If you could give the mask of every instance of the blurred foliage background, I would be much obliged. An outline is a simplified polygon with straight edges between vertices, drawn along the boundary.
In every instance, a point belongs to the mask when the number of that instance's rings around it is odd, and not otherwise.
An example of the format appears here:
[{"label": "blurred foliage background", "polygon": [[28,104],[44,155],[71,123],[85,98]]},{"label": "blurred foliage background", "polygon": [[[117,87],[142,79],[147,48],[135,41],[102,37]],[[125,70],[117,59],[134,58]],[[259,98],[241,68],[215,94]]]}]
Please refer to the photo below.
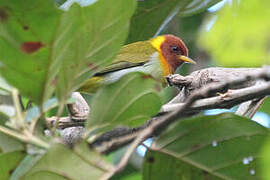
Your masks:
[{"label": "blurred foliage background", "polygon": [[269,42],[270,40],[269,35],[270,23],[269,19],[270,15],[270,2],[266,0],[259,3],[251,0],[244,1],[232,1],[228,3],[220,10],[216,13],[207,16],[204,25],[201,30],[201,35],[198,41],[200,47],[209,51],[218,65],[232,67],[241,67],[245,66],[248,67],[261,66],[262,64],[266,64],[270,62],[270,47]]},{"label": "blurred foliage background", "polygon": [[[182,38],[188,47],[191,58],[197,61],[197,66],[185,64],[177,73],[186,74],[199,69],[212,66],[239,67],[258,67],[270,64],[270,1],[266,0],[257,1],[251,0],[138,0],[135,11],[135,1],[130,0],[128,6],[124,6],[125,1],[116,5],[103,2],[96,7],[95,0],[55,0],[57,6],[68,13],[63,13],[52,6],[47,5],[55,17],[63,20],[59,30],[60,44],[56,49],[61,49],[64,44],[72,40],[69,50],[86,53],[86,47],[97,46],[103,47],[97,51],[91,52],[92,57],[85,61],[93,63],[91,58],[98,59],[102,56],[109,63],[113,56],[106,57],[107,47],[113,47],[110,52],[114,55],[121,45],[141,40],[145,40],[160,34],[173,34]],[[234,161],[234,149],[241,149],[237,163],[228,165],[231,169],[221,172],[225,177],[252,179],[270,179],[269,169],[270,165],[270,139],[265,140],[267,129],[246,119],[231,115],[203,116],[203,112],[201,117],[191,119],[193,123],[185,122],[185,129],[191,129],[203,119],[209,123],[201,125],[205,128],[195,127],[198,131],[197,138],[205,137],[204,142],[212,149],[208,152],[198,152],[207,154],[199,157],[194,163],[180,163],[181,159],[155,152],[150,152],[145,155],[146,148],[141,146],[137,149],[137,153],[133,154],[129,164],[124,171],[111,179],[135,180],[142,179],[163,179],[169,175],[173,179],[178,179],[179,172],[183,173],[183,178],[192,179],[220,179],[208,174],[195,164],[202,161],[207,165],[212,163],[221,166],[215,160],[220,159],[211,155],[218,149],[216,156],[222,160],[223,153],[230,155],[230,163]],[[79,157],[90,158],[84,146],[75,153],[60,146],[56,146],[38,163],[34,166],[41,156],[26,155],[23,144],[0,133],[0,179],[9,179],[10,173],[19,165],[10,178],[14,180],[32,168],[32,173],[39,169],[47,169],[47,162],[52,162],[57,158],[64,158],[71,155],[71,161],[59,163],[63,170],[70,172],[71,176],[84,177],[84,174],[77,173],[83,168],[93,168],[93,166],[81,161]],[[94,74],[95,68],[88,72],[83,69],[78,70],[79,77],[73,71],[73,67],[77,65],[72,62],[77,53],[71,55],[65,51],[65,55],[70,61],[62,67],[60,80],[63,85],[50,90],[47,86],[39,89],[40,93],[34,92],[36,103],[45,102],[56,88],[59,95],[65,94],[62,99],[83,81],[87,79],[87,75]],[[15,110],[10,96],[11,88],[0,75],[0,119],[0,125],[4,125],[7,120],[15,115]],[[270,101],[268,97],[253,119],[269,128],[270,120]],[[33,97],[33,87],[24,85],[29,83],[29,79],[25,79],[19,74],[17,79],[13,76],[5,77],[15,85],[18,80],[25,99]],[[170,140],[168,136],[173,136],[180,132],[184,132],[183,127],[176,124],[159,139],[157,145]],[[118,163],[126,149],[124,148],[108,155],[105,159],[112,164]],[[160,93],[162,104],[170,100],[176,93],[175,89],[167,87]],[[122,29],[121,25],[126,25],[134,10],[135,14],[131,17],[129,31],[126,27],[121,35],[107,44],[102,43]],[[45,110],[54,108],[46,113],[50,116],[56,115],[59,110],[56,100],[46,103]],[[48,67],[38,81],[42,86],[45,80],[54,80],[54,74],[47,71],[52,66],[48,60]],[[225,147],[227,151],[223,152],[220,146],[213,150],[217,143],[215,138],[225,139],[232,138]],[[93,31],[101,44],[91,41],[93,37],[84,29],[89,26],[99,27]],[[47,24],[40,25],[41,17],[37,17],[33,22],[29,16],[32,27],[48,29]],[[244,144],[244,139],[236,139],[230,135],[234,133],[240,136],[250,135],[249,144]],[[53,167],[43,176],[64,179],[64,175],[57,176],[49,173],[56,171],[58,167]],[[156,99],[154,112],[148,112],[144,120],[157,112],[161,103]],[[92,17],[93,24],[87,19],[77,19],[80,13]],[[75,2],[82,6],[88,6],[91,11],[81,10],[78,6],[70,6]],[[32,112],[35,116],[26,115],[29,119],[40,116],[36,106]],[[30,7],[22,5],[15,14],[23,13]],[[0,27],[0,34],[11,39],[4,27]],[[123,24],[115,24],[113,17],[116,19],[123,15]],[[103,110],[102,104],[97,107],[96,120]],[[9,31],[19,37],[24,30],[20,29],[16,31]],[[70,84],[66,84],[65,77],[77,79]],[[177,145],[179,149],[188,143],[179,141]],[[107,9],[113,9],[111,17],[106,16]],[[71,22],[72,28],[68,29],[67,33],[61,34]],[[94,170],[95,175],[99,177],[103,170]],[[106,116],[113,117],[118,110],[116,109]],[[67,166],[71,163],[82,163],[77,167]],[[217,114],[225,111],[221,110],[213,110],[211,114]],[[146,86],[152,90],[154,85],[150,81]],[[11,23],[8,28],[20,27],[19,25]],[[44,10],[37,4],[37,14]],[[40,35],[27,34],[35,40]],[[222,124],[209,122],[218,118]],[[105,28],[105,35],[100,33],[99,28]],[[106,25],[112,23],[114,26],[113,31]],[[151,166],[151,157],[158,160]],[[25,71],[23,67],[13,66],[18,70]],[[91,100],[92,96],[84,95],[87,101]],[[149,99],[144,99],[138,106],[145,103]],[[31,63],[26,68],[32,68],[35,63]],[[210,155],[210,162],[203,160]],[[169,171],[178,167],[181,171]],[[0,12],[0,21],[5,17]],[[72,34],[75,30],[79,32],[76,36]],[[49,37],[47,30],[42,33]],[[80,41],[84,46],[78,48]],[[97,120],[94,124],[104,123]],[[32,179],[39,178],[37,173]],[[122,8],[123,14],[116,8]],[[109,118],[104,118],[104,122],[108,122]],[[216,134],[217,137],[212,137],[211,133]],[[185,150],[175,152],[181,154]],[[149,176],[153,172],[157,176]],[[15,40],[21,42],[21,37]],[[33,71],[27,71],[31,76]],[[66,11],[71,7],[73,11]],[[64,14],[63,18],[58,14]],[[10,52],[14,50],[12,45]],[[174,147],[168,147],[171,151]],[[75,170],[77,174],[71,174]],[[6,165],[7,160],[11,163]],[[13,74],[13,71],[6,71]],[[8,76],[6,73],[1,76]],[[80,65],[86,63],[82,61]],[[127,95],[126,100],[130,100]],[[262,145],[264,141],[267,145]],[[44,64],[40,68],[44,68]],[[111,91],[107,89],[103,91]],[[220,131],[216,131],[219,127]]]}]

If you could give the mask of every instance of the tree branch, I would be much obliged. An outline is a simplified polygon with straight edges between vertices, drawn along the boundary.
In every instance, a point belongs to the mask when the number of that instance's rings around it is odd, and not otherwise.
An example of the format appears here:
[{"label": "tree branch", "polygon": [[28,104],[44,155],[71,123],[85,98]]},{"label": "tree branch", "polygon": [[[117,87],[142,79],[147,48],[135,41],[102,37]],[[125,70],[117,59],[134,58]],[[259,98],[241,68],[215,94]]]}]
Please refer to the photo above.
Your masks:
[{"label": "tree branch", "polygon": [[[172,101],[162,106],[159,115],[151,119],[141,126],[136,128],[128,128],[122,127],[105,133],[94,140],[90,145],[90,147],[95,148],[102,153],[109,153],[131,142],[140,135],[140,133],[149,127],[155,122],[159,122],[168,116],[168,113],[178,111],[181,109],[185,109],[179,112],[181,117],[189,116],[202,110],[220,108],[230,108],[241,103],[251,100],[255,100],[270,94],[269,67],[263,68],[209,68],[197,71],[194,72],[187,76],[183,76],[176,74],[168,77],[168,80],[171,85],[178,87],[181,91]],[[79,117],[77,112],[74,113],[77,114],[75,121],[72,116],[60,118],[59,128],[64,128],[74,126],[82,126],[86,118],[85,114]],[[155,129],[155,133],[151,133],[151,136],[160,134],[156,132],[162,131],[166,125]],[[52,123],[54,122],[54,117],[46,119]],[[260,86],[254,85],[260,81]],[[81,107],[86,105],[82,103]],[[165,124],[169,124],[172,122],[167,123],[167,120]],[[80,109],[85,109],[84,107]]]},{"label": "tree branch", "polygon": [[[264,97],[269,94],[269,90],[270,82],[264,82],[266,83],[261,83],[259,87],[255,85],[250,87],[234,90],[230,90],[223,94],[218,95],[218,96],[206,98],[197,100],[191,107],[186,110],[189,111],[194,111],[210,109],[223,108],[230,108],[243,102],[258,98],[259,99]],[[162,113],[173,111],[179,108],[185,104],[186,103],[175,103],[173,104],[169,104],[163,105],[160,111]]]},{"label": "tree branch", "polygon": [[[191,107],[196,100],[203,98],[208,97],[213,94],[224,90],[227,91],[230,87],[234,87],[239,85],[243,85],[245,83],[250,80],[254,80],[263,79],[269,81],[270,77],[270,68],[263,68],[263,69],[255,73],[254,72],[248,73],[241,77],[236,78],[233,80],[228,80],[221,83],[209,84],[199,90],[194,92],[189,96],[187,98],[185,103],[180,107],[174,111],[166,114],[160,118],[156,121],[154,121],[147,127],[139,133],[136,139],[132,143],[119,163],[114,170],[111,171],[110,174],[112,176],[122,170],[126,165],[130,156],[137,146],[145,140],[153,135],[157,136],[162,132],[171,124],[177,120],[181,120],[182,118],[181,114],[186,111],[190,107]],[[268,82],[265,86],[264,92],[268,92],[265,94],[270,94],[270,83]]]}]

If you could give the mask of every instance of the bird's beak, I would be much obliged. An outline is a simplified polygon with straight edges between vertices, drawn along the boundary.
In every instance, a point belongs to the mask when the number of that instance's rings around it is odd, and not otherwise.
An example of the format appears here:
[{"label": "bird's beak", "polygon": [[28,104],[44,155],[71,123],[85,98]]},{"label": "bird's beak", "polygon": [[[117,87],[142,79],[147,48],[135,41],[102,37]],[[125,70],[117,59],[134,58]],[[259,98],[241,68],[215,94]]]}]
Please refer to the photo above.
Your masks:
[{"label": "bird's beak", "polygon": [[180,55],[179,58],[181,60],[188,63],[195,64],[196,64],[196,62],[190,58],[186,56]]}]

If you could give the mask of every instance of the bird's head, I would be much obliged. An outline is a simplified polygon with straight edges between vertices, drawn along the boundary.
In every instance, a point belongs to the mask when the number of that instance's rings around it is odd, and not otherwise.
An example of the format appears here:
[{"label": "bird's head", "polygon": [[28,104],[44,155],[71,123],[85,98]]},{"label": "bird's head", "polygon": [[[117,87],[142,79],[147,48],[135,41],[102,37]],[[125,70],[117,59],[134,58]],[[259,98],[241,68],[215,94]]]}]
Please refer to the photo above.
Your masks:
[{"label": "bird's head", "polygon": [[188,57],[188,50],[186,46],[183,41],[179,38],[173,35],[162,35],[154,38],[150,40],[151,43],[154,48],[158,51],[161,64],[163,68],[164,76],[166,76],[175,72],[175,70],[185,62],[195,64],[197,63]]}]

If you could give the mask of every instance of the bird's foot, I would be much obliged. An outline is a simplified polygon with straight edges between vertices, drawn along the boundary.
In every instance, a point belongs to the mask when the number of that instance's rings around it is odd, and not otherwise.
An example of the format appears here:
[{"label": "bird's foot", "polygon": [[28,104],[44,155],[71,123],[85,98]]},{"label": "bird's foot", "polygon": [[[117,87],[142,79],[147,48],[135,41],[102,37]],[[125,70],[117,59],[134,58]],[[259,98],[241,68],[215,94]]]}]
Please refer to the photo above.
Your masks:
[{"label": "bird's foot", "polygon": [[172,75],[168,75],[166,78],[166,80],[170,87],[171,86],[182,87],[187,86],[191,84],[193,80],[193,77],[189,76],[182,76],[179,74],[170,74]]}]

